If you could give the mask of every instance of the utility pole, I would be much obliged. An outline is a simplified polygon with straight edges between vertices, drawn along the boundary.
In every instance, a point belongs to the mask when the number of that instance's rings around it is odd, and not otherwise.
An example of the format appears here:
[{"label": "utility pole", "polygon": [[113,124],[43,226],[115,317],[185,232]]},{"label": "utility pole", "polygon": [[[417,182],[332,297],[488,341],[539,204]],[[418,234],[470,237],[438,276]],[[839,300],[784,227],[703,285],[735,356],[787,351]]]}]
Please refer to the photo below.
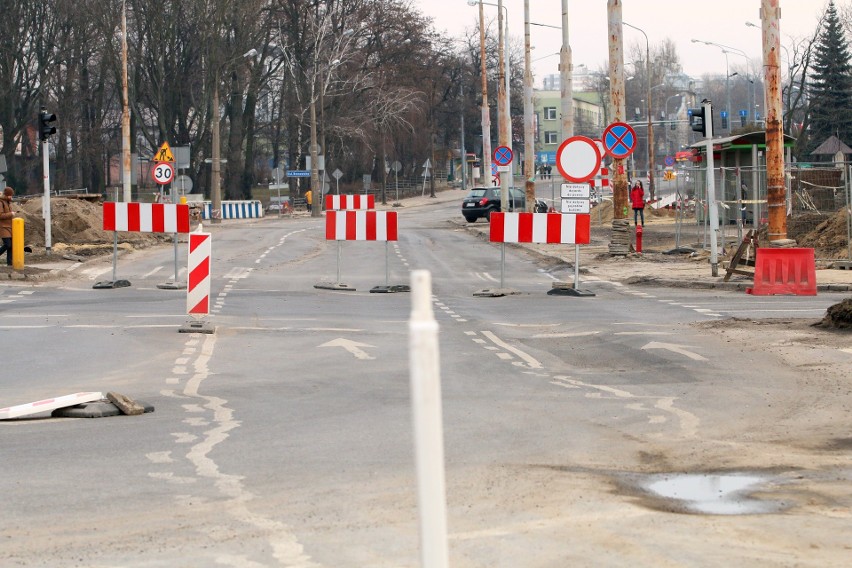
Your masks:
[{"label": "utility pole", "polygon": [[465,131],[465,121],[464,116],[465,112],[464,95],[464,85],[462,84],[460,88],[460,99],[461,103],[460,122],[460,135],[461,157],[461,171],[462,175],[461,186],[462,191],[466,192],[467,188],[467,163],[466,154]]},{"label": "utility pole", "polygon": [[784,171],[781,78],[779,62],[780,56],[780,13],[779,0],[761,0],[761,13],[763,48],[763,56],[766,91],[766,113],[765,124],[767,160],[767,196],[769,229],[768,236],[770,241],[787,240],[786,221],[786,197]]},{"label": "utility pole", "polygon": [[482,116],[481,120],[482,126],[482,149],[483,155],[482,160],[481,185],[490,185],[491,168],[490,113],[488,103],[487,73],[485,43],[484,12],[483,1],[479,0],[480,35],[481,78],[482,86],[482,103],[481,112]]},{"label": "utility pole", "polygon": [[130,118],[128,84],[128,59],[127,36],[126,9],[126,2],[123,2],[122,9],[122,97],[123,108],[122,117],[122,150],[123,200],[128,203],[132,200],[131,177],[130,127]]},{"label": "utility pole", "polygon": [[[626,114],[624,92],[623,37],[622,18],[622,0],[607,0],[609,49],[609,66],[611,113],[613,122],[623,122]],[[627,217],[627,175],[625,167],[625,160],[622,158],[613,160],[613,218],[609,249],[611,255],[626,255],[629,251],[630,244],[629,221]]]},{"label": "utility pole", "polygon": [[526,210],[530,212],[534,211],[535,201],[535,169],[534,141],[533,104],[532,98],[533,94],[533,78],[531,66],[531,46],[530,27],[529,0],[524,0],[525,43],[524,62],[524,169],[526,204]]},{"label": "utility pole", "polygon": [[[505,69],[504,58],[506,56],[504,47],[503,6],[503,0],[498,0],[498,116],[499,145],[503,146],[509,146],[509,120],[506,103]],[[508,172],[501,172],[501,211],[504,212],[508,211],[509,178],[511,175],[511,165]]]},{"label": "utility pole", "polygon": [[562,45],[560,49],[560,87],[561,93],[562,131],[563,141],[573,136],[574,132],[573,91],[573,73],[572,54],[569,42],[569,33],[568,0],[562,0]]}]

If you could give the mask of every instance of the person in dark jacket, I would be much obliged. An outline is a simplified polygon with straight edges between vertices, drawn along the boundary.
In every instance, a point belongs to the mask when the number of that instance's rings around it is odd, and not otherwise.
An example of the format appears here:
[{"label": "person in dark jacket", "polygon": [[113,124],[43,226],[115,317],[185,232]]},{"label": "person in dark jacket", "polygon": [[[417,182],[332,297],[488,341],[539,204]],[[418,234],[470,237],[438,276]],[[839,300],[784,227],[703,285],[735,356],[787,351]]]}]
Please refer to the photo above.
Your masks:
[{"label": "person in dark jacket", "polygon": [[631,204],[634,214],[634,224],[638,226],[638,219],[641,219],[641,224],[644,228],[644,209],[645,205],[644,188],[641,181],[637,180],[630,192],[630,198]]},{"label": "person in dark jacket", "polygon": [[0,256],[5,252],[7,257],[7,265],[12,266],[12,220],[15,215],[11,207],[12,196],[14,195],[14,190],[10,187],[6,187],[0,197],[0,238],[2,238],[2,245],[0,245]]}]

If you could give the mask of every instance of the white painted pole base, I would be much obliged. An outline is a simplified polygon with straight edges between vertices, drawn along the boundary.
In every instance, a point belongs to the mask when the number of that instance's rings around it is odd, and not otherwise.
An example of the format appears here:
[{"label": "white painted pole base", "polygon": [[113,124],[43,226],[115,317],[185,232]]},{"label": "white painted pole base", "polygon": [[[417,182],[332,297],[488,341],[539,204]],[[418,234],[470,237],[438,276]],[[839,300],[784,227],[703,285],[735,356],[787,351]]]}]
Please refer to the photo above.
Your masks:
[{"label": "white painted pole base", "polygon": [[438,335],[438,326],[432,310],[431,273],[425,270],[412,271],[412,310],[409,325],[410,378],[412,399],[420,524],[421,564],[424,568],[445,568],[449,566],[447,536],[445,474],[442,417],[442,406]]}]

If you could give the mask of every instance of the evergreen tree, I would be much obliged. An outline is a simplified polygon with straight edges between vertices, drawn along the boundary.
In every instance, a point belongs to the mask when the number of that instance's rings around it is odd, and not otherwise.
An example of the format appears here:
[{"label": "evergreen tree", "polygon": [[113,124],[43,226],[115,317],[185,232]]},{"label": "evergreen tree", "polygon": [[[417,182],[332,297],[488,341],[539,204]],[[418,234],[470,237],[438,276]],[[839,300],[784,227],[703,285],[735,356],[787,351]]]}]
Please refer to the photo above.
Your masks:
[{"label": "evergreen tree", "polygon": [[848,43],[833,0],[830,0],[825,17],[823,29],[815,46],[814,61],[809,83],[810,111],[809,149],[812,150],[834,134],[847,144],[852,144],[852,68]]}]

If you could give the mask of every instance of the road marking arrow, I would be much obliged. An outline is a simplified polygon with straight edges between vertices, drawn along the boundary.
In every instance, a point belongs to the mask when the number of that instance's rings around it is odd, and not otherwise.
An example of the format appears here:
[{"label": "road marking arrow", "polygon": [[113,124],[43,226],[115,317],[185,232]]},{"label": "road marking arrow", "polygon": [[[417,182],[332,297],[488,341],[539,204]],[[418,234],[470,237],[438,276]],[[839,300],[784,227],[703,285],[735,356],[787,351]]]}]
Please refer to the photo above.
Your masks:
[{"label": "road marking arrow", "polygon": [[353,355],[358,359],[365,360],[374,360],[375,358],[359,348],[362,347],[374,347],[376,346],[361,343],[342,338],[338,338],[321,345],[318,347],[341,347]]},{"label": "road marking arrow", "polygon": [[651,342],[642,347],[643,350],[658,349],[665,349],[680,354],[697,361],[706,361],[706,358],[696,353],[687,350],[686,347],[692,347],[688,346],[667,343]]}]

